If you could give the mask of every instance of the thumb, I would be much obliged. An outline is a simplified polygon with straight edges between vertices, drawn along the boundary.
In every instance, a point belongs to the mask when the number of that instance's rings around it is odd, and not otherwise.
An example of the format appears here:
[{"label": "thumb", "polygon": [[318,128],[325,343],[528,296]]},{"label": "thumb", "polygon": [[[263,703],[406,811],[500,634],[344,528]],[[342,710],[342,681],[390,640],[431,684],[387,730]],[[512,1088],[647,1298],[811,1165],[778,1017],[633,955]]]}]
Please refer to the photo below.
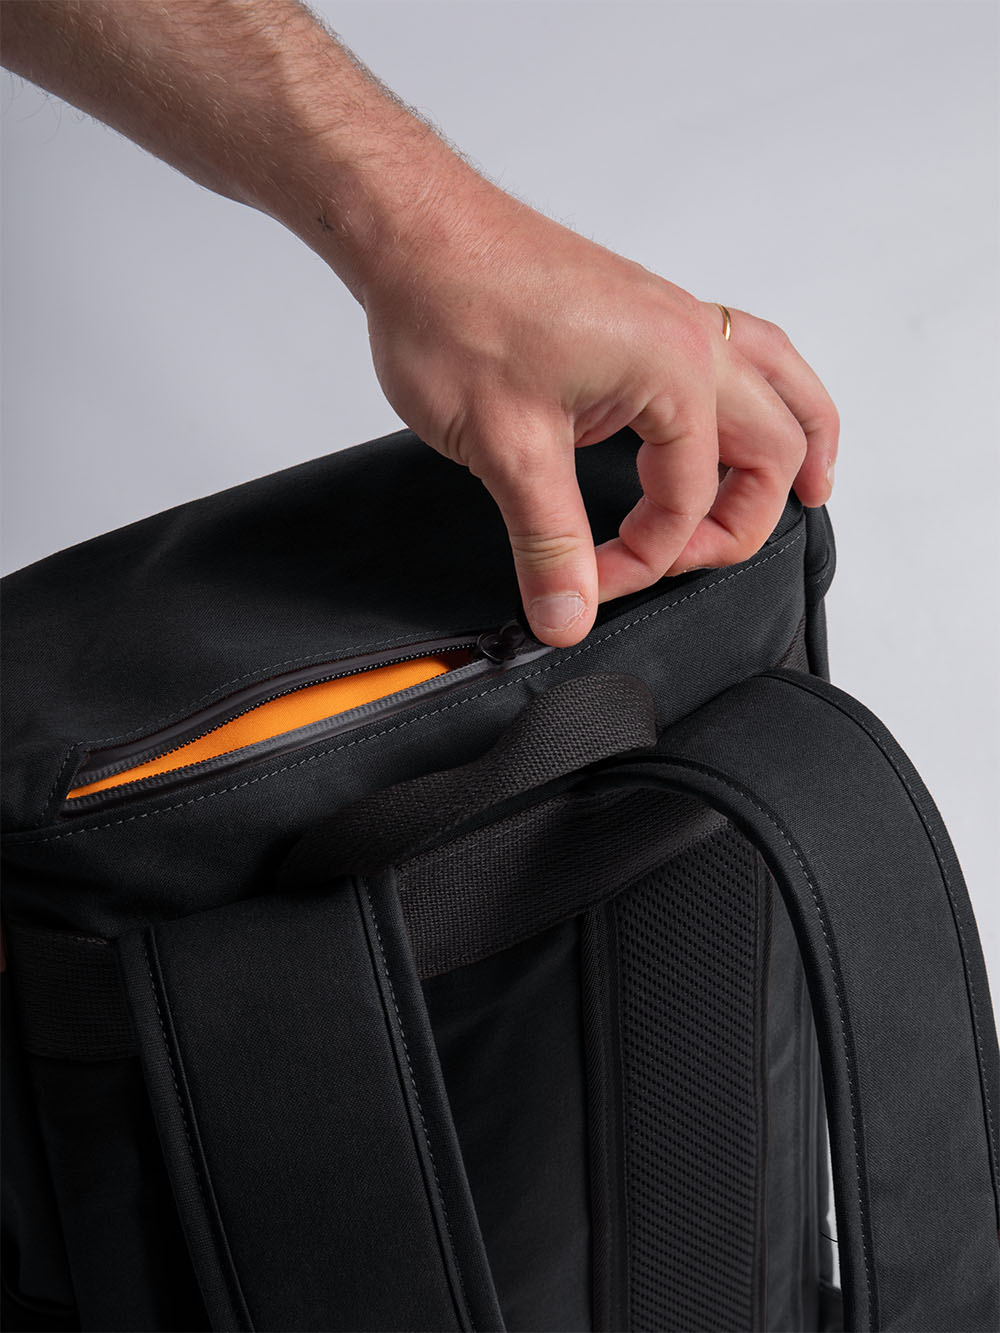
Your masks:
[{"label": "thumb", "polygon": [[573,646],[587,635],[596,617],[598,585],[597,565],[591,529],[575,472],[575,450],[571,439],[564,445],[552,439],[542,439],[528,450],[499,456],[497,468],[479,474],[500,510],[508,532],[522,599],[532,632],[540,641],[559,647]]}]

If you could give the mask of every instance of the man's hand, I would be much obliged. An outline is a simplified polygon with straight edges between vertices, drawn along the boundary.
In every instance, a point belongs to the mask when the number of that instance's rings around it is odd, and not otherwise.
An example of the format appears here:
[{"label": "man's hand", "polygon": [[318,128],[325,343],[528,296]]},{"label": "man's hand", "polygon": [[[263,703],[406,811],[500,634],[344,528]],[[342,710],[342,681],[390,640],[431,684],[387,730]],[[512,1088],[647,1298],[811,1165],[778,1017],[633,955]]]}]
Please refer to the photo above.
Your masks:
[{"label": "man's hand", "polygon": [[[376,371],[390,404],[427,443],[479,476],[497,502],[508,530],[525,607],[537,636],[560,647],[578,642],[592,627],[598,603],[644,588],[664,574],[743,561],[755,553],[774,529],[792,485],[805,505],[823,504],[829,497],[839,426],[837,411],[821,383],[779,328],[740,311],[732,312],[731,340],[724,340],[721,310],[578,235],[478,179],[457,182],[430,209],[447,221],[428,245],[403,246],[392,263],[379,263],[363,292]],[[637,456],[643,497],[622,522],[618,537],[595,549],[575,473],[574,448],[596,444],[627,424],[644,439]],[[410,231],[419,235],[420,220],[411,216]]]},{"label": "man's hand", "polygon": [[[592,627],[598,603],[645,587],[665,574],[748,559],[772,531],[791,485],[806,506],[828,499],[840,424],[830,396],[778,327],[734,310],[731,341],[723,339],[720,309],[543,216],[488,182],[384,86],[295,0],[10,0],[2,4],[2,62],[120,130],[205,186],[275,216],[323,257],[366,309],[376,373],[393,408],[430,446],[477,474],[494,497],[507,525],[525,608],[538,638],[563,647],[580,641]],[[627,424],[643,438],[637,461],[644,495],[613,540],[595,550],[575,475],[574,450],[603,440]]]}]

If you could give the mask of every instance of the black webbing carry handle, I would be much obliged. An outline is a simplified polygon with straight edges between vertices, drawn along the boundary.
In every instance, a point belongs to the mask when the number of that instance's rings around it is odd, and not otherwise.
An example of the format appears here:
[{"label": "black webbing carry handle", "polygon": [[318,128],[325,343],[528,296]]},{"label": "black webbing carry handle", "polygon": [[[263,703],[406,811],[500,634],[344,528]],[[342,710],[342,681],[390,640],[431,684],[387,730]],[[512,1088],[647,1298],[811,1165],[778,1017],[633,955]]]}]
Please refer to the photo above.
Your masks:
[{"label": "black webbing carry handle", "polygon": [[440,843],[453,828],[465,827],[507,800],[573,774],[588,765],[641,748],[653,747],[657,734],[655,706],[648,688],[641,679],[624,673],[592,673],[565,680],[535,696],[487,751],[465,765],[429,772],[372,793],[308,829],[294,845],[278,871],[279,883],[298,885],[331,873],[372,873],[402,861],[428,843]]},{"label": "black webbing carry handle", "polygon": [[[783,894],[799,942],[817,1029],[829,1119],[846,1329],[994,1331],[1000,1321],[1000,1200],[996,1121],[1000,1108],[1000,1067],[985,964],[964,880],[943,822],[914,767],[878,719],[845,693],[811,675],[778,669],[733,687],[664,732],[651,753],[597,765],[575,780],[583,791],[654,785],[699,798],[729,817],[760,849]],[[411,780],[358,801],[303,836],[284,866],[290,884],[387,864],[476,824],[493,807],[537,787],[569,785],[574,767],[609,756],[587,748],[580,733],[600,721],[608,676],[566,681],[535,700],[494,747],[474,763]],[[619,683],[613,713],[629,694]]]}]

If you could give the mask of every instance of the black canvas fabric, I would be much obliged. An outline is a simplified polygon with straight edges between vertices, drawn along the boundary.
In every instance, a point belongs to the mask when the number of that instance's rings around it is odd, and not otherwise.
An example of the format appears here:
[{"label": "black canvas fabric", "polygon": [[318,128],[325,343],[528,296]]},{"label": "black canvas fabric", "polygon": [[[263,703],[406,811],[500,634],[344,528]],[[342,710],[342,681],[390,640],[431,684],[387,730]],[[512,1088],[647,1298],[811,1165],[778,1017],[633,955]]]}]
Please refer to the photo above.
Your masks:
[{"label": "black canvas fabric", "polygon": [[[5,579],[4,835],[5,900],[4,1288],[8,1329],[992,1329],[998,1324],[997,1048],[976,925],[946,829],[909,761],[874,717],[828,682],[823,599],[835,566],[829,519],[790,500],[769,542],[744,565],[684,575],[604,606],[582,644],[548,652],[509,627],[524,622],[505,530],[482,486],[404,431],[149,518],[44,560]],[[154,733],[176,738],[197,719],[360,657],[370,665],[458,641],[470,646],[473,667],[300,735],[76,804],[66,798],[95,752],[139,753]],[[635,435],[626,431],[576,457],[595,540],[610,537],[639,494]],[[843,1301],[825,1235],[829,1131]]]}]

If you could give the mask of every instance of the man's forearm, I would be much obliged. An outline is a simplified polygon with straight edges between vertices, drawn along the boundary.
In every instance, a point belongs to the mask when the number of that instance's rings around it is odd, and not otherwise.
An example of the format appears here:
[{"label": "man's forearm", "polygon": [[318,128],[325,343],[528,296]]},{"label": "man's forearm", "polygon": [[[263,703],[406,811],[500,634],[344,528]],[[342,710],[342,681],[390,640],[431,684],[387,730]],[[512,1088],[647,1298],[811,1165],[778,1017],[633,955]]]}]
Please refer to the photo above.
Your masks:
[{"label": "man's forearm", "polygon": [[208,188],[275,216],[327,260],[361,301],[373,273],[391,261],[405,230],[407,247],[451,224],[445,215],[466,187],[487,184],[424,123],[337,43],[298,0],[9,0],[1,6],[0,54],[6,66],[112,126]]},{"label": "man's forearm", "polygon": [[[536,634],[558,647],[577,643],[593,624],[597,602],[638,591],[660,575],[748,560],[775,528],[793,483],[803,504],[820,505],[829,498],[840,421],[825,389],[779,328],[740,310],[721,327],[717,307],[564,227],[485,180],[351,57],[296,0],[1,0],[5,63],[117,128],[205,185],[277,217],[327,261],[364,305],[374,367],[389,403],[420,439],[477,475],[495,498],[507,527],[523,603]],[[642,493],[614,537],[597,548],[575,475],[575,449],[603,441],[629,424],[644,441],[635,460]]]}]

